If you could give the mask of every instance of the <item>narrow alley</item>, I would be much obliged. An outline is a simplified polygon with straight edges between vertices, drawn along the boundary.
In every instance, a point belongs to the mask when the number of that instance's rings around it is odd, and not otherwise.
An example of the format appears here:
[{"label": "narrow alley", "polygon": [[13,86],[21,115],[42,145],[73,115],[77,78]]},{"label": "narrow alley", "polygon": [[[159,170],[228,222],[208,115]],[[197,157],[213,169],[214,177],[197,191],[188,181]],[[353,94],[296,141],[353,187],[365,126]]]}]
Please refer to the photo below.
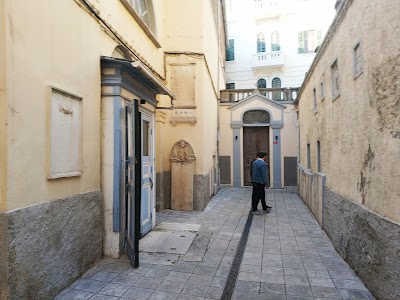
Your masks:
[{"label": "narrow alley", "polygon": [[[232,293],[232,299],[362,299],[374,299],[352,270],[336,252],[330,241],[313,216],[294,190],[268,190],[267,195],[267,204],[273,207],[270,214],[252,216],[252,223],[237,278],[232,277],[232,263],[240,245],[243,231],[249,215],[251,194],[251,188],[226,188],[219,191],[203,212],[182,212],[167,210],[157,213],[157,224],[186,224],[190,230],[201,224],[196,232],[196,236],[185,254],[180,254],[140,251],[140,268],[134,270],[126,256],[119,259],[104,259],[73,284],[58,295],[56,300],[89,299],[93,300],[132,299],[221,299],[224,293]],[[156,227],[150,234],[158,231]]]}]

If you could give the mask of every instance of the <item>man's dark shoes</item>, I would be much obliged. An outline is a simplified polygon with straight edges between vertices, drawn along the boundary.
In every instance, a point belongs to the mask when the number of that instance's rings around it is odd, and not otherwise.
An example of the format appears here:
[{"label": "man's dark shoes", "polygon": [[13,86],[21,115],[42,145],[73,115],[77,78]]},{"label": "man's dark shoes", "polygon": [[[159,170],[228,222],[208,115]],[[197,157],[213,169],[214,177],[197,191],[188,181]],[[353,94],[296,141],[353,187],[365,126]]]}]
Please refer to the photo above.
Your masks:
[{"label": "man's dark shoes", "polygon": [[268,206],[267,207],[266,205],[267,209],[272,209],[272,207]]}]

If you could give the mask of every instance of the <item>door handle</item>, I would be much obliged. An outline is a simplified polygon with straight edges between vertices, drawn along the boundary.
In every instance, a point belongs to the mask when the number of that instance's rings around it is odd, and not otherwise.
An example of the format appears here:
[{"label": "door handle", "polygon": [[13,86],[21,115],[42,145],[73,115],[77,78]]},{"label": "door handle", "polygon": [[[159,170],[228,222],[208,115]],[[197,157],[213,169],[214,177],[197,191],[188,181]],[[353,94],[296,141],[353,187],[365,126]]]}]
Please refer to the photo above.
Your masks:
[{"label": "door handle", "polygon": [[150,182],[151,189],[153,189],[153,181],[151,177],[149,178]]}]

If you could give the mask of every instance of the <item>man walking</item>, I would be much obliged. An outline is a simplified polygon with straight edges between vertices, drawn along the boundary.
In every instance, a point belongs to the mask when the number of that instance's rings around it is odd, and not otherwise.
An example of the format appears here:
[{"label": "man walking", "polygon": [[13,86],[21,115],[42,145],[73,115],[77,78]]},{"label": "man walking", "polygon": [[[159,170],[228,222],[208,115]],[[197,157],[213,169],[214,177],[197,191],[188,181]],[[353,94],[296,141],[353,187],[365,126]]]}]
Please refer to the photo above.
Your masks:
[{"label": "man walking", "polygon": [[252,203],[252,214],[263,214],[257,210],[258,203],[261,201],[262,206],[265,213],[269,213],[271,208],[266,205],[265,196],[265,188],[268,182],[268,177],[267,168],[265,163],[266,157],[266,152],[258,152],[256,158],[251,165],[251,177],[253,186]]}]

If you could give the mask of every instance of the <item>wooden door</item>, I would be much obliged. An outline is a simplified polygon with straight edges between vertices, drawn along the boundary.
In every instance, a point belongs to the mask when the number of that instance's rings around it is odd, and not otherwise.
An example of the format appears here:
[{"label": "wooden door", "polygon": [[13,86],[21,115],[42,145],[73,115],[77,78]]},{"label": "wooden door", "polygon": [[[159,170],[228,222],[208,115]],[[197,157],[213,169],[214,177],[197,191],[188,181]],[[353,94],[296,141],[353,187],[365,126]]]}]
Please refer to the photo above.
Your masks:
[{"label": "wooden door", "polygon": [[253,160],[255,159],[257,152],[263,151],[267,153],[267,162],[269,167],[269,127],[243,127],[243,154],[244,176],[244,186],[250,186],[251,182],[250,167]]}]

